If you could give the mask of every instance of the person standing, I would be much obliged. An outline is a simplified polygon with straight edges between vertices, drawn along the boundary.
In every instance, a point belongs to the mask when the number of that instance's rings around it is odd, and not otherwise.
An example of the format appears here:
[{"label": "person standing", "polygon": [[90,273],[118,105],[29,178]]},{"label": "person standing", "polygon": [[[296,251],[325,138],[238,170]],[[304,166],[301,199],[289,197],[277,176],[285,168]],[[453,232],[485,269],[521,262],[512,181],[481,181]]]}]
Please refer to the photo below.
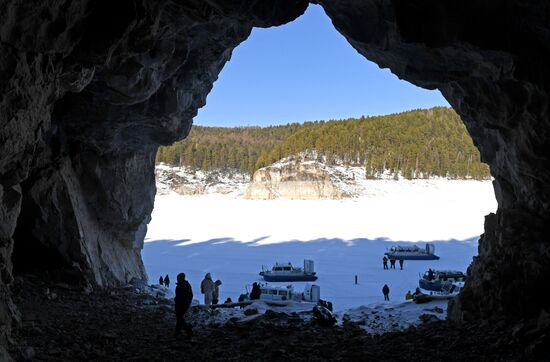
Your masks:
[{"label": "person standing", "polygon": [[403,270],[404,259],[399,259],[400,270]]},{"label": "person standing", "polygon": [[170,283],[170,279],[168,275],[169,274],[167,274],[164,279],[164,283],[167,288],[169,288]]},{"label": "person standing", "polygon": [[386,270],[388,269],[388,259],[384,254],[383,261],[383,269]]},{"label": "person standing", "polygon": [[255,300],[260,299],[261,295],[261,290],[260,285],[256,282],[254,282],[252,286],[252,289],[250,293],[250,300]]},{"label": "person standing", "polygon": [[387,284],[385,284],[382,289],[382,291],[384,295],[384,299],[385,301],[389,301],[389,292],[390,292],[389,288]]},{"label": "person standing", "polygon": [[188,337],[191,337],[193,334],[192,329],[186,322],[184,318],[185,313],[187,312],[191,304],[193,296],[192,289],[189,283],[185,278],[185,273],[178,273],[177,278],[175,293],[175,306],[176,322],[175,337],[178,337],[182,328],[184,329]]},{"label": "person standing", "polygon": [[162,275],[161,275],[159,279],[159,283],[162,287],[164,283],[164,281]]},{"label": "person standing", "polygon": [[204,278],[201,283],[201,293],[204,294],[204,304],[207,305],[211,305],[212,303],[214,288],[214,283],[212,280],[211,274],[207,272]]},{"label": "person standing", "polygon": [[392,255],[390,258],[390,268],[396,269],[395,268],[396,257]]},{"label": "person standing", "polygon": [[213,298],[212,303],[214,304],[218,304],[219,300],[219,286],[223,283],[219,280],[216,280],[214,283]]}]

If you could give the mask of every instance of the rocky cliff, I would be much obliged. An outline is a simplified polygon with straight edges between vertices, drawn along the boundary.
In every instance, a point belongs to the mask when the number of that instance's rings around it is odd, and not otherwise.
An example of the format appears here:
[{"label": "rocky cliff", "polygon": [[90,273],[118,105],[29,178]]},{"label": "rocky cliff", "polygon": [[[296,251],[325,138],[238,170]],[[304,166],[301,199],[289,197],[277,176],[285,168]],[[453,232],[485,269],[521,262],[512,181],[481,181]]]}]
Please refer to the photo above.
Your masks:
[{"label": "rocky cliff", "polygon": [[262,199],[262,200],[283,198],[284,199],[299,199],[304,200],[327,199],[339,199],[352,196],[352,194],[346,191],[344,185],[346,181],[351,182],[351,178],[349,175],[327,166],[323,163],[313,160],[305,160],[299,156],[285,158],[274,164],[257,170],[254,174],[252,180],[244,194],[244,198],[251,199]]},{"label": "rocky cliff", "polygon": [[231,2],[197,1],[185,2],[124,0],[110,3],[84,0],[74,1],[8,1],[0,1],[0,292],[0,346],[4,345],[15,313],[9,294],[12,272],[37,271],[47,278],[92,285],[111,285],[125,282],[134,277],[145,278],[140,252],[155,195],[154,166],[155,153],[159,145],[168,144],[187,135],[198,108],[204,105],[206,97],[225,62],[230,59],[232,49],[248,37],[253,26],[279,25],[294,19],[306,9],[307,1],[280,0],[261,5],[243,1]]},{"label": "rocky cliff", "polygon": [[175,167],[160,163],[155,169],[157,194],[162,195],[173,193],[181,195],[201,195],[214,193],[219,194],[240,194],[249,182],[249,176],[241,173],[221,170],[205,171],[192,169],[184,166],[180,167]]},{"label": "rocky cliff", "polygon": [[[0,346],[5,344],[15,314],[9,291],[13,270],[44,269],[53,275],[101,285],[118,283],[133,276],[145,277],[139,254],[155,193],[153,162],[157,146],[185,137],[199,108],[234,47],[245,40],[254,26],[266,27],[284,24],[302,14],[308,4],[306,0],[154,1],[122,0],[114,2],[47,0],[1,0],[0,11]],[[359,53],[417,86],[440,90],[464,121],[485,162],[491,166],[500,211],[487,219],[487,227],[464,294],[452,313],[459,318],[486,318],[499,316],[536,318],[550,310],[550,301],[539,292],[550,274],[550,159],[548,155],[550,121],[550,13],[547,1],[494,0],[453,2],[409,0],[318,0],[336,27]]]}]

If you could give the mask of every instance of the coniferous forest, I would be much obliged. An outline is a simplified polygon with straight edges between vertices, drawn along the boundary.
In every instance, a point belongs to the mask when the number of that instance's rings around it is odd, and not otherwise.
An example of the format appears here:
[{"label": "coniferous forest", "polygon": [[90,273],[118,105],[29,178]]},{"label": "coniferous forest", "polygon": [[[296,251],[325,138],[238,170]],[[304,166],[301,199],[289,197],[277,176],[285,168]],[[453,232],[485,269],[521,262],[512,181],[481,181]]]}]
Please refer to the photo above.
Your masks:
[{"label": "coniferous forest", "polygon": [[466,178],[485,179],[491,177],[488,166],[480,162],[480,156],[458,115],[451,108],[438,107],[425,110],[414,110],[396,114],[352,119],[309,122],[267,127],[239,127],[231,128],[194,126],[186,139],[169,146],[159,148],[156,161],[175,166],[187,166],[196,170],[234,172],[252,175],[255,170],[273,163],[287,156],[304,152],[310,153],[330,164],[340,164],[365,167],[368,178],[376,178],[385,171],[394,175],[398,173],[407,178],[426,178],[435,176],[462,179]]}]

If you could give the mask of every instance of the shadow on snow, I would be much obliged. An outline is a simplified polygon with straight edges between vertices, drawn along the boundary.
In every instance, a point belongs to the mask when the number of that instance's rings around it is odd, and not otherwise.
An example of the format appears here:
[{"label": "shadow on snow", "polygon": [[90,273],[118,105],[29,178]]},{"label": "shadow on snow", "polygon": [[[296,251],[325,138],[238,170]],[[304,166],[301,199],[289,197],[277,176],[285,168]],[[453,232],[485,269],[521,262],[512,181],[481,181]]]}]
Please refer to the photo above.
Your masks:
[{"label": "shadow on snow", "polygon": [[[229,297],[236,300],[247,284],[261,280],[259,273],[263,265],[270,268],[274,262],[290,262],[300,267],[305,259],[315,260],[315,269],[319,278],[316,283],[320,285],[322,298],[330,300],[334,303],[337,310],[378,302],[382,300],[381,287],[387,283],[390,287],[390,298],[394,301],[402,301],[407,290],[414,290],[418,283],[418,276],[429,268],[465,270],[477,252],[478,236],[462,240],[450,240],[430,241],[436,245],[436,254],[442,258],[436,261],[405,261],[404,270],[382,270],[382,257],[387,248],[396,245],[406,245],[419,244],[405,241],[390,241],[386,238],[345,240],[336,238],[331,239],[297,240],[268,244],[261,244],[269,235],[245,242],[229,237],[216,238],[197,243],[188,239],[176,240],[153,240],[146,243],[142,253],[145,266],[151,283],[155,283],[159,276],[167,274],[174,280],[177,273],[185,272],[194,290],[196,299],[201,299],[199,285],[206,272],[212,273],[213,278],[222,280],[223,284],[220,290],[220,300]],[[293,283],[296,289],[301,291],[304,283]],[[359,285],[354,284],[354,275],[358,275]]]}]

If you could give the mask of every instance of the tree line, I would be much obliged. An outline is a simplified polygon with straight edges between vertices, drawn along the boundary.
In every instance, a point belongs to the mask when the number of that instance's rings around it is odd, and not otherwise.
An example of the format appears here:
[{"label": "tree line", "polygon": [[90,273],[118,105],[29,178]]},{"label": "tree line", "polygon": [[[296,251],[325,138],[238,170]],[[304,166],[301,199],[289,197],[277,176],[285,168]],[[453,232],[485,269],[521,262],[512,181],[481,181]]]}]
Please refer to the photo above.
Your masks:
[{"label": "tree line", "polygon": [[307,153],[331,165],[340,164],[365,167],[368,178],[377,178],[384,172],[409,178],[426,178],[436,176],[463,179],[463,178],[484,179],[491,177],[488,166],[480,162],[480,155],[459,116],[450,108],[436,107],[425,110],[415,110],[389,115],[311,122],[265,127],[239,127],[231,128],[194,126],[186,139],[169,146],[160,148],[157,154],[157,161],[176,166],[187,166],[194,170],[219,171],[252,175],[257,169],[267,166],[285,157],[300,153]]}]

